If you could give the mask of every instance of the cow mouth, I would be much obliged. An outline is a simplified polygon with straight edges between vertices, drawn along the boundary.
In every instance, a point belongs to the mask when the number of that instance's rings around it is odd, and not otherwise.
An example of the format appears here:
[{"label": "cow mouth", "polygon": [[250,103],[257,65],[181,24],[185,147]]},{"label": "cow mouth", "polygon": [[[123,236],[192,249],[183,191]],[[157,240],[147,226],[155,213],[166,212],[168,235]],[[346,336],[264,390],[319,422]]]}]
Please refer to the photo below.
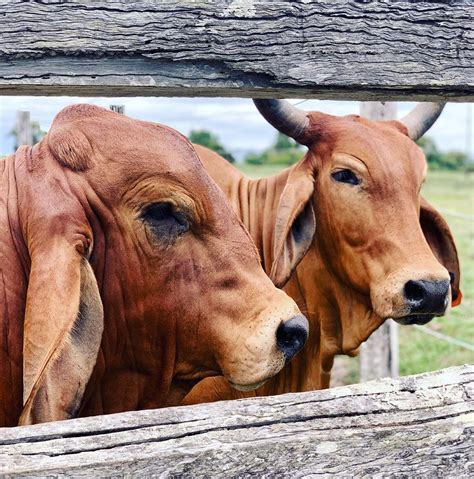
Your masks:
[{"label": "cow mouth", "polygon": [[244,392],[252,391],[263,385],[267,380],[268,379],[261,381],[260,381],[256,383],[248,385],[243,385],[234,383],[230,381],[229,380],[229,384],[235,389]]},{"label": "cow mouth", "polygon": [[414,315],[409,315],[397,318],[393,318],[396,322],[402,325],[422,325],[426,324],[432,320],[435,316],[434,314],[416,314]]}]

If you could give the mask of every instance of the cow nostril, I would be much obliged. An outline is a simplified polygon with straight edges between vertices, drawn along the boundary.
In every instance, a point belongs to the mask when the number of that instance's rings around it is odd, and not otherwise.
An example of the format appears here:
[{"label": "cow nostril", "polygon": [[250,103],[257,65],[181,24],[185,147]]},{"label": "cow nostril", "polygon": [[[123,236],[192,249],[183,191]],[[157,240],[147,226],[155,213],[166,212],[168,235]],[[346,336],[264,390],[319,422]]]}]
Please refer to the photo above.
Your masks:
[{"label": "cow nostril", "polygon": [[307,319],[304,316],[300,315],[294,317],[287,321],[280,324],[277,330],[276,335],[278,349],[284,353],[285,360],[288,361],[303,347],[307,339],[309,327]]},{"label": "cow nostril", "polygon": [[416,281],[410,280],[404,285],[404,292],[407,304],[410,309],[410,313],[432,314],[437,315],[444,314],[448,303],[449,281],[444,281],[420,280]]},{"label": "cow nostril", "polygon": [[405,284],[404,290],[405,296],[410,302],[414,302],[418,303],[423,301],[425,292],[423,286],[419,282],[410,280]]}]

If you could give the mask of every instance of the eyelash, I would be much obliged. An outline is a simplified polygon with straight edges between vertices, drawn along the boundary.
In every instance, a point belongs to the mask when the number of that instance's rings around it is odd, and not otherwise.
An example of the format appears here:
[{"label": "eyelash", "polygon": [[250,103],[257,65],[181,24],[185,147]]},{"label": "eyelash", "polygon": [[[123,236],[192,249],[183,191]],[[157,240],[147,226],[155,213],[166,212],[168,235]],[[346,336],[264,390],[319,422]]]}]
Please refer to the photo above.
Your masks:
[{"label": "eyelash", "polygon": [[356,175],[350,170],[348,169],[343,169],[331,173],[331,177],[337,182],[349,184],[354,186],[360,184],[360,182]]},{"label": "eyelash", "polygon": [[148,224],[159,238],[173,239],[184,234],[189,228],[189,222],[184,214],[179,212],[173,211],[173,206],[168,203],[156,203],[148,206],[142,215],[142,219]]}]

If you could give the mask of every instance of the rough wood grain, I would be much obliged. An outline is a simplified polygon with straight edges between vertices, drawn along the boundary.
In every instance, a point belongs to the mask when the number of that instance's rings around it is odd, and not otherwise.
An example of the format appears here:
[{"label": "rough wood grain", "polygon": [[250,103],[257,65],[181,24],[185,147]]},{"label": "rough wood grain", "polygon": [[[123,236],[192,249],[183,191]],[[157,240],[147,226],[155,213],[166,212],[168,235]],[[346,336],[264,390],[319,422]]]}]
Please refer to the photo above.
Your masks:
[{"label": "rough wood grain", "polygon": [[135,96],[139,95],[168,96],[312,97],[354,99],[434,99],[442,96],[452,101],[473,101],[474,94],[474,3],[460,0],[415,2],[404,0],[393,2],[325,0],[278,1],[274,0],[218,0],[211,2],[193,0],[131,1],[114,0],[25,2],[18,0],[2,0],[0,4],[0,94]]},{"label": "rough wood grain", "polygon": [[474,365],[404,378],[380,380],[368,383],[322,391],[138,412],[96,417],[18,428],[0,429],[0,475],[29,476],[68,476],[83,477],[149,475],[164,477],[280,477],[284,476],[305,477],[344,475],[354,477],[472,477],[474,470]]}]

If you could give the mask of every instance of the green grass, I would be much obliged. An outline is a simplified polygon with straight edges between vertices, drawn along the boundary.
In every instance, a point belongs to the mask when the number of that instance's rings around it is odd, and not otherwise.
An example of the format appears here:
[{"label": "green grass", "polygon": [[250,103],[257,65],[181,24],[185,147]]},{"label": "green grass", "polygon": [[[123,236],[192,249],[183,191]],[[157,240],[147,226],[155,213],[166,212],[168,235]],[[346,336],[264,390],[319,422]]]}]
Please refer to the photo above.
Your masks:
[{"label": "green grass", "polygon": [[[461,289],[463,293],[463,300],[461,305],[451,310],[447,316],[430,322],[426,327],[470,343],[474,345],[474,222],[466,219],[450,215],[449,210],[474,217],[474,174],[460,172],[429,171],[421,193],[435,206],[439,208],[450,226],[456,241],[461,265]],[[408,326],[399,328],[400,342],[400,375],[406,375],[429,371],[466,363],[474,363],[474,352],[451,345]],[[283,168],[276,166],[237,165],[243,172],[253,178],[268,176],[279,172]],[[357,359],[340,358],[341,368],[345,373],[342,382],[349,383],[356,381]]]}]

